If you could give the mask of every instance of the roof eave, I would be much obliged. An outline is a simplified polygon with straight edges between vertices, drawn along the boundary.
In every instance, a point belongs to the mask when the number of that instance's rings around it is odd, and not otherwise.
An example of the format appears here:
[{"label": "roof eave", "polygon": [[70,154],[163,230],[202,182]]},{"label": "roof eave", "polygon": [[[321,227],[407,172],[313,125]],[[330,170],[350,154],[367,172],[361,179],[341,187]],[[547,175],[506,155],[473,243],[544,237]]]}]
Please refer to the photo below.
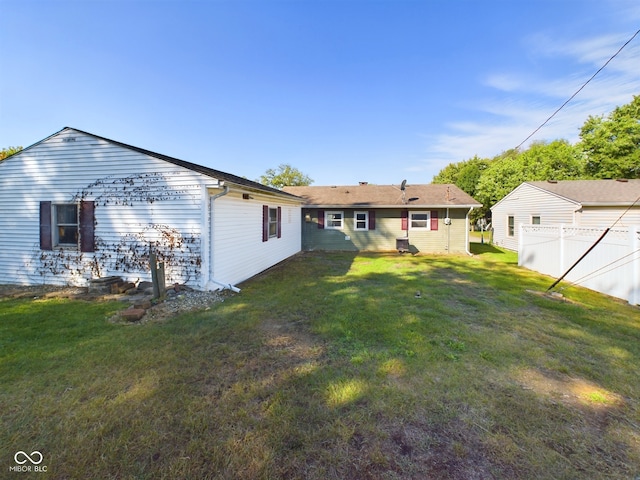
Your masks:
[{"label": "roof eave", "polygon": [[634,207],[640,208],[640,205],[634,205],[635,201],[620,201],[618,202],[582,202],[581,205],[583,207]]}]

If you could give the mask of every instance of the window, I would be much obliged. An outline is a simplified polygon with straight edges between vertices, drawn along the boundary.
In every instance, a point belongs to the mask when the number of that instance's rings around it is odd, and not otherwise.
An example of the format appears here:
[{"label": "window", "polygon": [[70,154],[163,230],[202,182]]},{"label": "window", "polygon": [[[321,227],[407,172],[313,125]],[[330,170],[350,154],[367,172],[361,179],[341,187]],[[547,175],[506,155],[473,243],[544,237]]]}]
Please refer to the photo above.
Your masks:
[{"label": "window", "polygon": [[281,207],[270,207],[267,205],[263,205],[262,208],[263,213],[262,218],[262,241],[265,242],[272,238],[281,238],[282,233],[281,224],[281,220],[282,216]]},{"label": "window", "polygon": [[430,221],[429,212],[410,212],[410,229],[430,229]]},{"label": "window", "polygon": [[343,229],[343,220],[344,216],[342,211],[325,211],[325,229]]},{"label": "window", "polygon": [[76,247],[78,244],[79,233],[78,216],[78,209],[76,204],[57,204],[53,206],[54,210],[55,227],[54,230],[54,246],[72,246]]},{"label": "window", "polygon": [[82,252],[95,252],[95,221],[94,217],[95,205],[94,201],[82,201],[77,204],[53,204],[49,201],[41,201],[40,206],[40,249],[45,250],[51,250],[55,247],[78,248]]},{"label": "window", "polygon": [[531,217],[531,224],[534,225],[540,225],[541,223],[540,217],[539,215],[535,215]]},{"label": "window", "polygon": [[512,237],[514,236],[515,231],[515,227],[514,216],[508,216],[507,227],[507,236]]},{"label": "window", "polygon": [[278,228],[278,221],[277,208],[269,208],[269,236],[270,238],[275,237],[277,236]]},{"label": "window", "polygon": [[369,212],[365,211],[356,211],[354,214],[354,230],[369,230]]}]

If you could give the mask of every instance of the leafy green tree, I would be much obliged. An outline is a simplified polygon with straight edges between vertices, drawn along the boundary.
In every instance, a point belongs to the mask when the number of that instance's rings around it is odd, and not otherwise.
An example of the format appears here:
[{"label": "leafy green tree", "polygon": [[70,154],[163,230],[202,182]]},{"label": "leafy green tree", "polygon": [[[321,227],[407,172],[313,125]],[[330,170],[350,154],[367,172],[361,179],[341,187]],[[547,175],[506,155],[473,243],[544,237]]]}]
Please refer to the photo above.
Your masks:
[{"label": "leafy green tree", "polygon": [[581,141],[578,146],[586,157],[586,174],[592,178],[640,178],[640,95],[634,96],[632,102],[615,108],[606,118],[602,116],[590,116],[581,129],[580,135]]},{"label": "leafy green tree", "polygon": [[[433,178],[432,183],[445,184],[450,183],[454,184],[471,196],[475,198],[477,191],[476,191],[479,180],[484,170],[489,166],[490,160],[480,158],[476,155],[471,159],[456,163],[450,164],[442,170]],[[472,212],[470,218],[471,223],[475,223],[480,218],[487,216],[487,209],[483,207]]]},{"label": "leafy green tree", "polygon": [[10,156],[22,150],[24,148],[20,146],[14,147],[8,147],[0,150],[0,162],[9,156]]},{"label": "leafy green tree", "polygon": [[490,160],[480,158],[476,155],[471,159],[456,163],[451,164],[446,167],[434,177],[432,183],[436,183],[440,184],[447,183],[452,183],[473,197],[476,193],[476,187],[482,173],[489,165]]},{"label": "leafy green tree", "polygon": [[307,186],[314,182],[312,179],[297,169],[288,164],[280,164],[277,169],[268,169],[257,181],[262,184],[281,189],[285,186]]},{"label": "leafy green tree", "polygon": [[486,209],[490,207],[523,182],[555,179],[560,180],[579,179],[584,177],[584,162],[579,151],[566,140],[556,140],[550,143],[536,142],[524,151],[511,150],[495,158],[483,172],[478,182],[476,199],[482,202]]}]

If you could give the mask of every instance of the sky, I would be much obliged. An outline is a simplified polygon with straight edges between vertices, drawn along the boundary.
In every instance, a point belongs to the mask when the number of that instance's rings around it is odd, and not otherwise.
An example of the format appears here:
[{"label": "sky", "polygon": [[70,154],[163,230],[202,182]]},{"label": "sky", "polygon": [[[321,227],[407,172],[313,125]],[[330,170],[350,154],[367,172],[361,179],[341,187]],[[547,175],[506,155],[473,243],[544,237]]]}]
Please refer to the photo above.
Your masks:
[{"label": "sky", "polygon": [[[0,0],[0,61],[0,148],[32,145],[67,126],[166,155],[255,180],[271,168],[287,163],[312,178],[314,185],[352,185],[364,180],[374,184],[429,183],[444,166],[476,156],[490,158],[520,144],[578,89],[640,29],[640,2],[633,0],[191,0]],[[589,116],[605,115],[640,94],[640,33],[565,107],[529,141],[579,140],[579,130]]]}]

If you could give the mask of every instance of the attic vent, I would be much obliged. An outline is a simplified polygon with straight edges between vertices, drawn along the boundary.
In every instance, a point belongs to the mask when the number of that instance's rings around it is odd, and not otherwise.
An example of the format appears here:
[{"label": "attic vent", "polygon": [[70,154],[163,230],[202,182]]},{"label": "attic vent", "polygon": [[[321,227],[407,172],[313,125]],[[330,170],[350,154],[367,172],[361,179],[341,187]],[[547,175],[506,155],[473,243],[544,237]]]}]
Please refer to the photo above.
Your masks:
[{"label": "attic vent", "polygon": [[361,181],[360,180],[359,185],[364,186],[364,185],[368,185],[368,182],[366,181]]},{"label": "attic vent", "polygon": [[62,142],[75,142],[76,140],[76,138],[74,137],[66,137],[68,138],[64,138],[63,137]]}]

